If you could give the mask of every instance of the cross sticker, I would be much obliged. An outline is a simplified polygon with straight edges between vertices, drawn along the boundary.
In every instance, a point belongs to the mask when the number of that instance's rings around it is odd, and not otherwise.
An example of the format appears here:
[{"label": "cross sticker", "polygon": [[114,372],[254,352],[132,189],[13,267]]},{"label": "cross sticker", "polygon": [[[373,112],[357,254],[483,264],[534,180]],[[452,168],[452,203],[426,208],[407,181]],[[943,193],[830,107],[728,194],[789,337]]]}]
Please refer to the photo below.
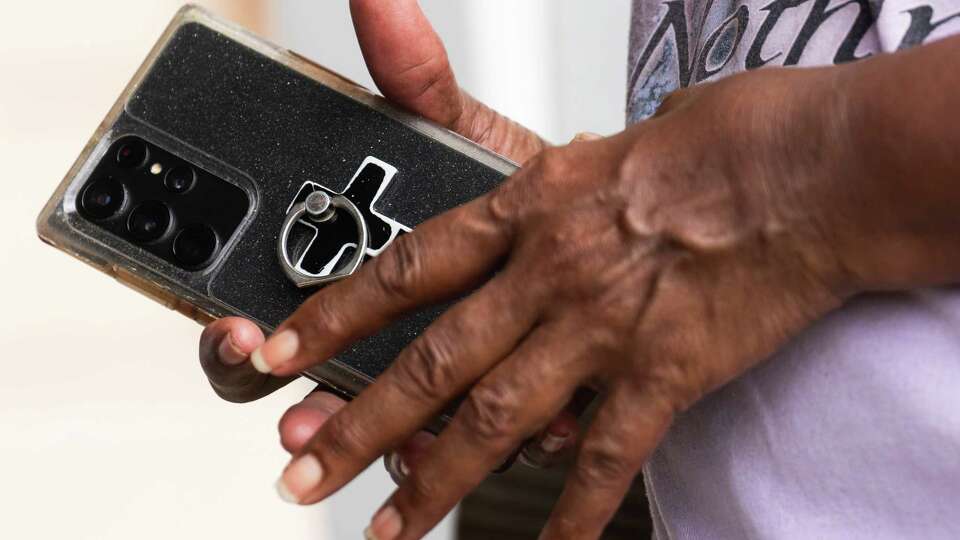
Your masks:
[{"label": "cross sticker", "polygon": [[[342,193],[338,193],[318,183],[309,181],[305,182],[287,208],[286,213],[296,204],[305,200],[310,193],[319,190],[332,195],[341,194],[355,204],[363,216],[369,232],[366,256],[377,256],[400,234],[411,232],[411,228],[377,211],[375,206],[397,172],[396,168],[372,156],[368,156],[364,160]],[[297,222],[290,236],[293,253],[299,253],[295,269],[321,275],[331,274],[342,261],[349,260],[357,246],[355,226],[350,219],[338,219],[318,226],[304,217]]]}]

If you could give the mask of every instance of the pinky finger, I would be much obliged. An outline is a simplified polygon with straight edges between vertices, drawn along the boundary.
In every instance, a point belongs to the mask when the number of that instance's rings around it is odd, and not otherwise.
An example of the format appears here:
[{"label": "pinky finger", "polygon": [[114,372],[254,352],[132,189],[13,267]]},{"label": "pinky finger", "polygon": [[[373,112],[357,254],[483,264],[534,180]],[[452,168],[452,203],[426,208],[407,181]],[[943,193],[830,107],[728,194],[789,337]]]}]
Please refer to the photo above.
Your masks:
[{"label": "pinky finger", "polygon": [[563,491],[541,535],[540,539],[567,538],[599,538],[608,522],[619,507],[633,480],[661,438],[672,418],[672,410],[664,401],[653,398],[623,385],[614,389],[603,403],[585,435],[578,452],[575,464],[568,475]]}]

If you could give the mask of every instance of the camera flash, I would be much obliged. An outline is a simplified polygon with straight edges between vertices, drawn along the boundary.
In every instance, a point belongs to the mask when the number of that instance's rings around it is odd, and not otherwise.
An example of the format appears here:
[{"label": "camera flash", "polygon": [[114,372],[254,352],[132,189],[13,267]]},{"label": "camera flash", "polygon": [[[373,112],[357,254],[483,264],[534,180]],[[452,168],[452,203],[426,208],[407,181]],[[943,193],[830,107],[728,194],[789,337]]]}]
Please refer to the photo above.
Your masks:
[{"label": "camera flash", "polygon": [[150,171],[153,175],[158,175],[162,172],[163,168],[161,164],[158,162],[156,163],[155,163],[151,166]]}]

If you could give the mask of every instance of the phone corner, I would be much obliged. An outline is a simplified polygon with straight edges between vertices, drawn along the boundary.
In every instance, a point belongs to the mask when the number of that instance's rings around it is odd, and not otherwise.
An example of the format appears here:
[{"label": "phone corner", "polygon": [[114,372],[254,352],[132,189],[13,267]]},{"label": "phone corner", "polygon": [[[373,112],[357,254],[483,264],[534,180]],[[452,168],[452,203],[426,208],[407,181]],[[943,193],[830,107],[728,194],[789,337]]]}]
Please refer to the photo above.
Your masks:
[{"label": "phone corner", "polygon": [[49,200],[34,221],[34,229],[37,236],[42,242],[55,246],[56,244],[52,237],[52,228],[50,222],[50,218],[52,213],[51,206],[54,202]]},{"label": "phone corner", "polygon": [[174,21],[187,21],[194,20],[199,17],[205,17],[210,15],[209,10],[193,2],[186,2],[177,10],[174,16]]}]

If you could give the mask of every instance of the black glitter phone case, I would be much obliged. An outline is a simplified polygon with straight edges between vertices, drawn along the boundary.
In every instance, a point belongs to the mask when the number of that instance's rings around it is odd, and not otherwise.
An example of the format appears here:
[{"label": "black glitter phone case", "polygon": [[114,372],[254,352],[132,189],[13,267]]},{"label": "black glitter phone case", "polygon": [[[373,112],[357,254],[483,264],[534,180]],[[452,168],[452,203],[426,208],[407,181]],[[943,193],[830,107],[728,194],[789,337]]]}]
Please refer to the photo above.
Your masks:
[{"label": "black glitter phone case", "polygon": [[[298,289],[285,275],[277,255],[277,238],[289,208],[314,190],[343,194],[362,209],[369,229],[368,255],[375,256],[392,240],[432,216],[485,193],[517,168],[513,163],[427,121],[396,110],[379,97],[296,54],[266,42],[193,6],[181,9],[44,208],[36,224],[42,240],[90,264],[168,306],[203,323],[228,314],[249,317],[269,333],[316,289]],[[240,189],[247,200],[234,227],[220,228],[216,254],[199,269],[177,263],[172,253],[178,228],[190,225],[171,217],[170,234],[148,245],[137,244],[116,231],[134,221],[123,208],[116,227],[95,222],[83,208],[86,200],[107,204],[111,197],[87,189],[112,155],[119,163],[128,156],[115,154],[130,139],[145,141],[156,155],[173,156],[199,170],[199,183],[214,177]],[[372,381],[443,308],[432,308],[404,319],[304,374],[351,397]],[[356,249],[352,229],[338,224],[314,227],[304,220],[290,236],[299,249],[296,263],[313,273],[337,267]],[[139,173],[149,182],[151,172],[159,177],[163,164],[146,158]],[[215,208],[219,201],[207,199],[205,208]]]}]

